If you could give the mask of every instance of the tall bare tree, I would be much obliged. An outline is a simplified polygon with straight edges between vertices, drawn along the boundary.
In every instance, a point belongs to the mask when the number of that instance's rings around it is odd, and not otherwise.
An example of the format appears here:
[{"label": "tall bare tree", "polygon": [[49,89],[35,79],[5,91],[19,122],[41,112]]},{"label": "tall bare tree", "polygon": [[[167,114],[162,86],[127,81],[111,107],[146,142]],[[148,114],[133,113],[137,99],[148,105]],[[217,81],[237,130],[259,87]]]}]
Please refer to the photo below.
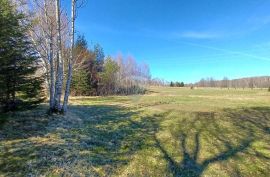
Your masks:
[{"label": "tall bare tree", "polygon": [[63,113],[66,113],[67,109],[67,105],[70,92],[70,88],[72,77],[73,63],[74,57],[74,44],[75,26],[75,16],[76,4],[77,0],[72,0],[71,9],[71,43],[70,58],[68,60],[68,74],[66,84],[66,86],[64,98],[63,107],[62,109]]},{"label": "tall bare tree", "polygon": [[[32,21],[32,27],[29,32],[29,37],[31,38],[36,50],[38,53],[43,65],[42,69],[46,77],[45,87],[47,88],[47,92],[49,95],[50,110],[54,109],[54,103],[55,81],[55,71],[56,59],[55,61],[57,51],[56,44],[57,40],[56,39],[57,30],[56,25],[56,18],[55,13],[56,11],[54,3],[54,0],[34,0],[28,1],[29,9],[25,9],[25,13],[27,13],[29,17]],[[61,25],[61,31],[64,31],[65,26]],[[63,14],[61,19],[67,19]]]},{"label": "tall bare tree", "polygon": [[[46,40],[48,40],[48,48],[49,46],[48,52],[48,57],[50,68],[50,86],[50,99],[49,103],[50,107],[50,110],[52,110],[55,103],[54,102],[55,81],[55,75],[54,68],[53,51],[53,29],[52,25],[48,25],[48,31]],[[45,15],[46,20],[46,24],[52,23],[49,18],[47,1],[44,1]]]},{"label": "tall bare tree", "polygon": [[[72,74],[72,69],[74,60],[74,43],[75,23],[77,3],[79,0],[71,0],[71,17],[70,21],[67,15],[62,7],[61,9],[60,0],[28,0],[29,6],[28,11],[29,15],[34,23],[31,31],[30,35],[35,46],[39,56],[42,60],[44,72],[47,77],[46,82],[49,98],[50,108],[50,112],[66,112],[67,110],[68,99]],[[64,87],[64,76],[66,76],[66,80],[64,100],[63,105],[61,103],[62,92]],[[84,0],[80,0],[80,6],[82,6],[85,2]],[[63,63],[67,61],[67,65]],[[67,69],[64,68],[66,65]]]},{"label": "tall bare tree", "polygon": [[60,0],[55,0],[55,7],[56,11],[55,11],[57,31],[57,48],[56,53],[57,51],[56,61],[57,65],[56,78],[55,86],[54,101],[54,111],[59,112],[61,111],[61,100],[63,81],[63,66],[62,49],[62,45],[61,32],[61,28],[60,9]]}]

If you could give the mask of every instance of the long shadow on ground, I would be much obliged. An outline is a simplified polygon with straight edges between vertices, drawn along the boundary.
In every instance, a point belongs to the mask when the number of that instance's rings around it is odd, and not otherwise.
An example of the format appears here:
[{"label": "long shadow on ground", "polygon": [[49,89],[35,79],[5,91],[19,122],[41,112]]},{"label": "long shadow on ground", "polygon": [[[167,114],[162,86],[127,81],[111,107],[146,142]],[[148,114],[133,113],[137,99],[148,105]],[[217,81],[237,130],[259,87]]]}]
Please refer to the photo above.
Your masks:
[{"label": "long shadow on ground", "polygon": [[[202,176],[208,167],[212,164],[226,162],[237,157],[241,154],[244,158],[256,158],[256,162],[269,162],[270,158],[251,146],[256,141],[260,140],[269,146],[270,109],[266,107],[242,109],[227,109],[222,112],[222,116],[214,112],[192,112],[183,117],[179,112],[179,117],[170,117],[170,112],[145,117],[141,112],[118,106],[101,105],[85,106],[75,106],[70,107],[69,115],[65,117],[59,116],[48,117],[44,108],[34,111],[22,112],[12,116],[0,129],[0,176],[38,176],[42,175],[77,176],[110,176],[121,173],[120,169],[124,169],[129,163],[133,154],[150,146],[158,149],[167,163],[168,172],[167,176],[181,176],[197,177]],[[166,139],[158,137],[164,131],[169,131],[173,139],[179,144],[175,150],[181,161],[174,157],[175,153],[167,147]],[[228,172],[229,176],[245,176],[239,168],[228,165]],[[267,167],[251,173],[269,176],[269,167]],[[175,119],[165,127],[161,123]],[[209,154],[202,156],[205,151]],[[150,171],[155,169],[147,169]]]},{"label": "long shadow on ground", "polygon": [[93,176],[108,176],[114,173],[120,167],[128,164],[131,155],[147,145],[146,140],[149,139],[151,133],[154,126],[148,119],[139,117],[140,112],[135,112],[127,108],[116,106],[103,106],[96,105],[92,106],[71,106],[69,115],[65,118],[61,116],[48,117],[43,110],[35,112],[25,112],[18,114],[16,118],[12,118],[0,131],[0,175],[9,176],[21,176],[32,175],[36,176],[43,175],[53,175],[76,176],[83,174]]},{"label": "long shadow on ground", "polygon": [[[269,167],[263,169],[258,162],[263,164],[270,163],[270,154],[266,155],[259,152],[251,145],[256,141],[263,141],[266,146],[270,147],[269,126],[270,128],[270,108],[266,107],[252,107],[254,108],[242,109],[225,109],[222,113],[222,118],[217,115],[213,112],[192,112],[193,116],[189,118],[179,118],[177,123],[168,127],[175,140],[179,142],[179,145],[181,154],[177,156],[182,157],[180,161],[175,160],[172,152],[166,149],[166,144],[156,136],[154,138],[157,146],[162,153],[168,164],[168,170],[173,176],[182,177],[197,177],[202,176],[203,172],[211,165],[217,163],[225,162],[231,159],[238,158],[240,153],[245,160],[239,163],[248,162],[253,168],[252,170],[246,167],[250,174],[254,173],[254,176],[270,176]],[[229,170],[225,172],[230,176],[247,176],[247,174],[242,174],[241,170],[235,166],[228,165]],[[210,157],[199,157],[208,147],[210,152],[214,151]],[[254,159],[256,159],[257,164],[254,164]]]}]

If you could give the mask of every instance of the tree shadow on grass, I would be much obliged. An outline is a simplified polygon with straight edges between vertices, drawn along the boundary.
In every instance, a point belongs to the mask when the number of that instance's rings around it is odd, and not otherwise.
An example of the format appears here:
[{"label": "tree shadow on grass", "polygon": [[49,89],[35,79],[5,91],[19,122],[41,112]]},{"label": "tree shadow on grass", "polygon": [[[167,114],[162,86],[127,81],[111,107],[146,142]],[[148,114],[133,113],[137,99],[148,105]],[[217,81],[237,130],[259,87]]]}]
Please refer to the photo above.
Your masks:
[{"label": "tree shadow on grass", "polygon": [[[121,174],[121,169],[125,168],[131,160],[131,156],[142,149],[146,149],[154,146],[159,149],[168,164],[168,171],[174,176],[185,176],[198,177],[202,175],[210,165],[221,162],[225,162],[236,157],[240,154],[249,155],[252,143],[260,138],[269,137],[270,109],[266,108],[230,109],[225,109],[220,116],[213,112],[194,112],[180,118],[167,127],[162,127],[160,123],[171,119],[167,119],[168,113],[148,116],[128,108],[118,106],[102,105],[85,106],[73,105],[66,117],[59,116],[47,117],[44,107],[35,111],[23,112],[13,116],[12,121],[7,121],[0,131],[0,176],[48,176],[52,175],[61,176],[109,176]],[[164,139],[157,136],[165,129],[171,132],[174,139],[179,143],[178,150],[172,153],[168,149]],[[268,157],[254,149],[251,154],[259,160],[263,159],[269,161]],[[234,166],[230,176],[241,176],[243,172]],[[182,160],[178,161],[173,154],[178,151]],[[208,153],[202,157],[202,155],[208,149]]]},{"label": "tree shadow on grass", "polygon": [[[14,124],[17,121],[16,126],[26,126],[22,121],[24,118],[34,126],[43,127],[38,131],[28,131],[32,128],[19,129],[19,133],[12,133],[17,129],[10,124],[5,126],[1,131],[6,134],[0,138],[0,175],[8,176],[51,175],[77,176],[81,174],[92,176],[109,176],[122,167],[128,164],[131,155],[143,148],[148,146],[147,142],[152,136],[153,129],[155,124],[146,117],[139,116],[140,112],[131,111],[131,109],[117,106],[96,105],[90,106],[77,106],[75,105],[70,107],[69,115],[65,117],[58,116],[54,117],[48,117],[42,113],[32,113],[24,113],[26,116],[11,120]],[[44,124],[36,119],[45,119]]]},{"label": "tree shadow on grass", "polygon": [[261,133],[270,134],[270,108],[268,107],[252,107],[250,108],[245,108],[234,110],[230,109],[226,109],[224,110],[227,116],[232,119],[235,124],[241,128],[245,128],[249,125],[249,129],[253,131],[261,131]]},{"label": "tree shadow on grass", "polygon": [[221,152],[215,156],[210,158],[205,159],[203,162],[198,162],[198,154],[200,150],[199,134],[197,132],[194,138],[194,140],[196,147],[193,153],[189,153],[187,148],[186,141],[187,136],[185,134],[181,134],[180,136],[181,148],[183,159],[180,163],[176,162],[173,158],[171,158],[167,152],[158,140],[156,138],[156,144],[159,149],[160,149],[164,156],[164,157],[168,162],[169,171],[174,175],[172,176],[183,177],[197,177],[201,176],[204,171],[209,165],[213,163],[227,160],[232,157],[234,157],[237,153],[242,152],[248,148],[252,142],[252,140],[244,140],[241,144],[241,145],[234,147],[229,144],[224,144],[228,147],[226,151]]},{"label": "tree shadow on grass", "polygon": [[[252,147],[252,143],[261,139],[266,143],[270,141],[262,137],[269,135],[270,112],[270,108],[249,108],[247,109],[224,109],[221,116],[217,115],[213,112],[196,112],[192,113],[193,117],[188,118],[180,118],[177,124],[171,126],[170,131],[173,136],[179,143],[181,160],[177,161],[172,152],[168,150],[164,141],[156,136],[154,137],[157,147],[162,153],[168,164],[168,170],[173,176],[182,177],[200,177],[209,166],[216,163],[228,163],[227,161],[236,157],[241,154],[248,159],[253,158],[264,161],[269,162],[270,158],[259,152],[254,148]],[[229,166],[229,175],[234,176],[242,176],[241,172],[237,167]],[[257,172],[249,171],[255,174],[265,176],[269,175],[269,169],[262,169],[259,167]],[[202,155],[207,148],[209,148],[210,155]],[[202,147],[206,145],[208,147]],[[176,126],[181,126],[180,128]]]}]

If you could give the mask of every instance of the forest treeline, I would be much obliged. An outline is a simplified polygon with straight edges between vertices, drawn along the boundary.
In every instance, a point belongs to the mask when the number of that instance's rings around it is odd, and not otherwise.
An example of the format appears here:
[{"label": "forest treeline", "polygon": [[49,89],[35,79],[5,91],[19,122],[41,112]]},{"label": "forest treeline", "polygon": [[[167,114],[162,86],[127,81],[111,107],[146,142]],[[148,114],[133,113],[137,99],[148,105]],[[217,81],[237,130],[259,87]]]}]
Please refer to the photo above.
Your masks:
[{"label": "forest treeline", "polygon": [[253,77],[234,79],[231,80],[227,77],[225,77],[221,80],[216,80],[213,78],[203,78],[198,82],[197,82],[194,84],[188,84],[187,86],[206,87],[210,87],[229,88],[269,88],[270,86],[270,76],[261,76],[259,77]]},{"label": "forest treeline", "polygon": [[89,48],[86,40],[83,36],[79,36],[76,42],[75,47],[75,58],[76,58],[73,69],[74,71],[73,77],[71,85],[71,95],[76,96],[108,95],[117,94],[123,95],[134,94],[140,94],[145,92],[145,87],[151,83],[151,78],[150,69],[148,65],[143,63],[141,64],[136,61],[132,56],[124,57],[120,54],[115,57],[109,56],[105,57],[102,47],[97,43],[93,48]]},{"label": "forest treeline", "polygon": [[[116,56],[106,56],[102,47],[99,43],[89,46],[87,41],[84,36],[75,34],[76,28],[75,23],[78,16],[78,9],[83,6],[84,1],[74,0],[70,0],[71,7],[70,11],[61,6],[60,0],[30,0],[28,1],[0,0],[0,91],[0,108],[6,111],[14,110],[22,105],[39,103],[46,98],[49,102],[49,113],[66,113],[69,95],[78,96],[95,96],[140,94],[146,92],[146,86],[152,85],[157,86],[168,86],[177,87],[190,86],[190,84],[184,85],[184,82],[168,82],[162,79],[156,78],[151,79],[150,69],[148,65],[144,63],[139,63],[134,57],[118,55]],[[222,80],[215,80],[212,78],[203,79],[193,85],[200,87],[243,88],[264,88],[270,86],[269,77],[258,77],[230,80],[226,77]]]},{"label": "forest treeline", "polygon": [[0,108],[5,111],[13,110],[27,103],[39,103],[47,97],[49,101],[49,113],[66,113],[68,100],[69,95],[78,96],[90,96],[119,94],[123,95],[144,93],[147,85],[156,84],[161,84],[156,80],[151,80],[150,68],[147,64],[138,62],[131,56],[125,57],[121,55],[114,56],[105,56],[102,46],[98,44],[89,46],[83,35],[75,36],[75,21],[77,17],[78,9],[84,1],[71,0],[71,14],[69,17],[67,9],[62,8],[59,0],[38,0],[22,1],[0,0],[0,88]]}]

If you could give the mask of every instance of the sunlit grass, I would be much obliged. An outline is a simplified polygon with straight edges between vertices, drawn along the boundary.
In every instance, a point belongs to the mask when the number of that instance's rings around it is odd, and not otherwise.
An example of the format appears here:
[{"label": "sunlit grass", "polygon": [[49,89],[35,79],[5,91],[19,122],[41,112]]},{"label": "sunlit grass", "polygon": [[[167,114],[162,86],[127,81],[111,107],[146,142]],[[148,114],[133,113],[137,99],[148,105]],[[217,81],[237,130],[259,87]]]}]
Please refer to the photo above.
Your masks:
[{"label": "sunlit grass", "polygon": [[0,176],[127,176],[253,176],[270,176],[270,93],[266,90],[252,89],[197,89],[193,90],[186,88],[154,88],[148,94],[144,95],[100,97],[71,97],[71,105],[67,117],[55,116],[50,117],[46,115],[47,105],[42,106],[38,109],[6,115],[1,124],[0,135]]}]

